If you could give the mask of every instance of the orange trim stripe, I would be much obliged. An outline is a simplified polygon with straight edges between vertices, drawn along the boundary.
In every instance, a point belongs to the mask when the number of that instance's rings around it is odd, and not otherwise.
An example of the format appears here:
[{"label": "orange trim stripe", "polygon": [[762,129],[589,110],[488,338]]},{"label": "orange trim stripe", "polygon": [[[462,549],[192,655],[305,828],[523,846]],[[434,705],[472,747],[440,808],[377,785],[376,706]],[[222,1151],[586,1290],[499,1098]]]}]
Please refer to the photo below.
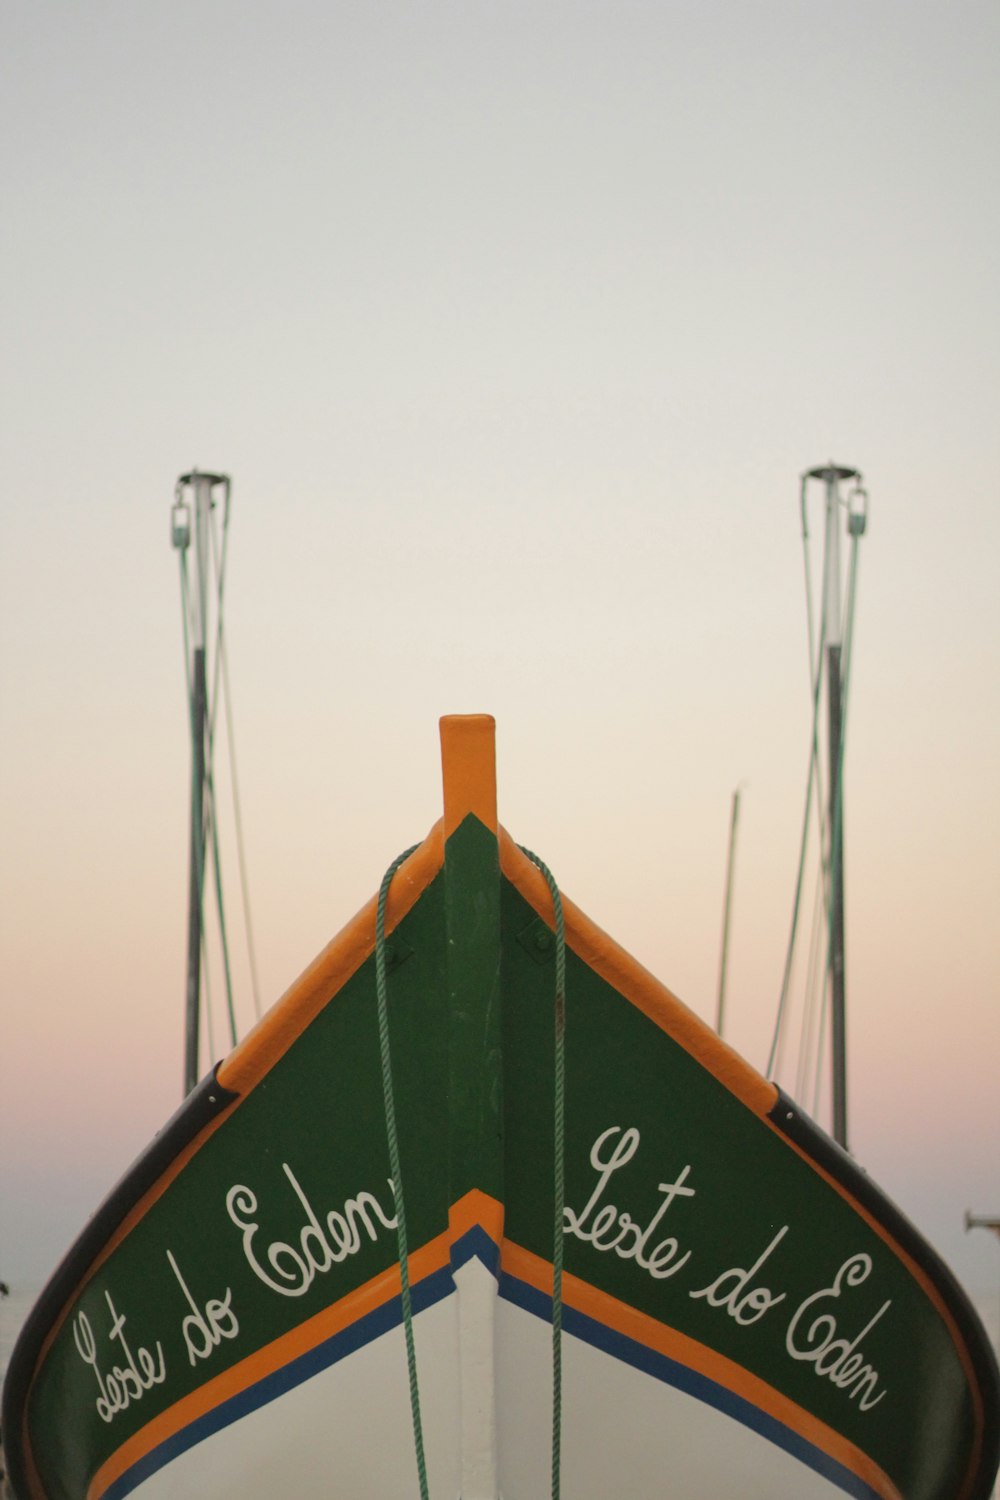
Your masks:
[{"label": "orange trim stripe", "polygon": [[[783,1394],[724,1356],[566,1272],[563,1279],[563,1303],[605,1327],[704,1376],[782,1423],[804,1440],[858,1476],[886,1500],[903,1500],[892,1480],[865,1453]],[[501,1268],[551,1299],[553,1287],[553,1269],[550,1263],[505,1238],[501,1250]]]},{"label": "orange trim stripe", "polygon": [[443,717],[440,722],[444,800],[444,832],[446,841],[467,815],[471,812],[493,833],[498,827],[495,758],[495,720],[489,715],[453,716]]},{"label": "orange trim stripe", "polygon": [[[843,1199],[893,1253],[927,1297],[947,1329],[966,1379],[975,1415],[976,1431],[969,1468],[956,1500],[966,1500],[979,1465],[984,1437],[984,1410],[980,1387],[965,1343],[950,1312],[933,1282],[879,1221],[841,1184],[791,1139],[769,1117],[778,1097],[777,1090],[719,1038],[699,1017],[563,895],[567,943],[583,961],[666,1032],[745,1105]],[[502,827],[499,833],[501,871],[543,919],[554,925],[551,897],[545,880]]]},{"label": "orange trim stripe", "polygon": [[[88,1500],[97,1500],[120,1477],[153,1450],[219,1406],[257,1384],[401,1295],[400,1269],[398,1263],[343,1298],[207,1382],[150,1421],[122,1445],[93,1476],[87,1492]],[[449,1209],[449,1229],[408,1256],[411,1285],[416,1285],[448,1264],[452,1245],[471,1228],[480,1226],[499,1247],[502,1233],[503,1205],[479,1190],[472,1190]]]},{"label": "orange trim stripe", "polygon": [[967,1346],[949,1309],[931,1279],[889,1232],[853,1195],[771,1120],[766,1118],[764,1123],[840,1196],[884,1243],[923,1292],[943,1323],[953,1343],[958,1360],[966,1380],[973,1409],[975,1426],[970,1463],[955,1500],[966,1500],[978,1472],[985,1435],[985,1413],[981,1389]]},{"label": "orange trim stripe", "polygon": [[[331,1000],[374,951],[377,897],[373,897],[343,928],[220,1065],[217,1076],[221,1085],[239,1095],[230,1107],[214,1118],[177,1156],[129,1212],[72,1291],[40,1349],[35,1369],[37,1375],[71,1308],[88,1282],[154,1205],[216,1130],[229,1120],[242,1101],[292,1045],[327,1002]],[[438,821],[418,848],[396,872],[386,903],[386,933],[390,933],[411,909],[444,865],[443,820]],[[23,1447],[31,1484],[37,1485],[36,1500],[44,1500],[44,1491],[36,1474],[28,1430],[29,1390],[23,1406]]]},{"label": "orange trim stripe", "polygon": [[481,1228],[499,1249],[502,1241],[504,1217],[504,1207],[499,1201],[478,1189],[472,1189],[451,1207],[449,1215],[449,1233],[450,1243],[454,1243],[474,1227]]},{"label": "orange trim stripe", "polygon": [[[151,1451],[228,1400],[239,1395],[397,1297],[402,1290],[398,1264],[209,1381],[152,1420],[131,1438],[96,1472],[87,1491],[88,1500],[98,1500],[111,1484]],[[410,1281],[414,1286],[448,1264],[451,1236],[447,1231],[409,1255]]]},{"label": "orange trim stripe", "polygon": [[[957,1500],[968,1494],[984,1442],[984,1413],[981,1393],[964,1340],[933,1282],[868,1210],[769,1119],[778,1091],[737,1055],[688,1008],[565,897],[567,943],[584,962],[670,1036],[802,1158],[882,1240],[919,1285],[946,1326],[967,1379],[977,1425],[972,1462]],[[219,1068],[219,1082],[240,1096],[185,1148],[131,1211],[81,1278],[39,1352],[36,1374],[79,1292],[216,1130],[220,1127],[374,950],[374,897],[325,949]],[[447,717],[440,722],[446,803],[444,817],[397,873],[388,899],[386,929],[391,932],[443,867],[445,840],[469,812],[498,834],[502,872],[542,918],[552,923],[551,897],[543,877],[497,823],[494,722],[489,715]],[[859,1475],[888,1498],[898,1495],[890,1480],[851,1445],[762,1382],[704,1347],[567,1275],[564,1286],[567,1303],[606,1325],[703,1373],[767,1411]],[[143,1441],[143,1448],[103,1481],[104,1488],[141,1456],[202,1414],[340,1331],[399,1293],[399,1268],[388,1271],[201,1388],[141,1429],[96,1475],[88,1495],[102,1494],[93,1487],[130,1447]],[[411,1276],[417,1282],[447,1263],[447,1246],[476,1223],[501,1244],[504,1208],[494,1200],[473,1192],[450,1209],[449,1230],[410,1256]],[[525,1282],[551,1294],[551,1266],[503,1240],[504,1265],[525,1265]],[[34,1466],[25,1428],[25,1458],[35,1484]],[[712,1374],[705,1362],[720,1361],[727,1378]],[[794,1423],[778,1412],[782,1402],[799,1415]],[[802,1423],[828,1436],[833,1446],[803,1430]],[[838,1444],[861,1460],[862,1466],[841,1456]],[[182,1413],[169,1431],[158,1431],[173,1415]],[[759,1386],[770,1405],[747,1392]],[[30,1390],[24,1404],[25,1425],[30,1401]]]},{"label": "orange trim stripe", "polygon": [[[185,1147],[126,1217],[69,1298],[71,1303],[103,1262],[130,1233],[211,1136],[227,1120],[321,1010],[332,999],[374,951],[374,933],[377,898],[370,899],[219,1066],[217,1077],[221,1085],[239,1095],[230,1108],[216,1117]],[[440,821],[395,875],[387,901],[386,932],[390,933],[413,906],[443,865],[443,842]],[[60,1319],[43,1348],[43,1356],[62,1323]]]},{"label": "orange trim stripe", "polygon": [[[223,1086],[243,1095],[251,1090],[289,1048],[320,1011],[374,951],[377,897],[373,897],[327,946],[221,1064],[217,1076]],[[387,935],[411,909],[443,865],[443,823],[439,821],[421,844],[396,872],[386,902],[386,931]]]},{"label": "orange trim stripe", "polygon": [[[562,1284],[565,1303],[605,1327],[708,1378],[770,1416],[858,1476],[885,1500],[901,1500],[890,1478],[859,1449],[782,1394],[729,1359],[567,1273]],[[155,1448],[209,1412],[296,1360],[399,1295],[400,1281],[398,1264],[192,1393],[135,1434],[95,1475],[88,1490],[88,1500],[98,1500],[112,1483]],[[411,1277],[415,1285],[446,1265],[452,1245],[473,1227],[481,1227],[500,1248],[502,1269],[550,1298],[552,1293],[552,1264],[508,1240],[501,1241],[503,1206],[476,1189],[450,1208],[449,1229],[410,1256]]]},{"label": "orange trim stripe", "polygon": [[[568,944],[584,962],[654,1021],[754,1112],[764,1117],[777,1101],[777,1088],[763,1078],[713,1032],[691,1010],[566,897],[562,896]],[[543,876],[521,851],[503,827],[499,833],[501,871],[542,918],[554,926],[551,896]]]},{"label": "orange trim stripe", "polygon": [[[670,1359],[714,1382],[772,1417],[855,1474],[886,1500],[902,1500],[893,1482],[861,1450],[785,1396],[726,1357],[567,1273],[562,1283],[565,1304],[636,1343]],[[98,1500],[114,1482],[156,1448],[216,1408],[259,1383],[400,1295],[400,1276],[397,1264],[191,1393],[134,1434],[95,1474],[87,1490],[88,1500]],[[409,1262],[412,1283],[417,1284],[447,1265],[452,1245],[474,1227],[480,1227],[500,1248],[502,1270],[550,1298],[552,1294],[552,1264],[502,1236],[503,1204],[476,1189],[450,1207],[448,1230],[412,1253]]]}]

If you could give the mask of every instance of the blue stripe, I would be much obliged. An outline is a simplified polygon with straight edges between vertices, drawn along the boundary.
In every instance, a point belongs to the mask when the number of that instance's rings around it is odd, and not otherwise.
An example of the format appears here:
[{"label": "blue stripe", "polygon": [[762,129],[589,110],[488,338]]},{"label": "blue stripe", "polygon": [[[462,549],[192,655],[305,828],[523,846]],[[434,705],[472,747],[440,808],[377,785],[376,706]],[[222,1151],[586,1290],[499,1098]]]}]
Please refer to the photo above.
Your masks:
[{"label": "blue stripe", "polygon": [[[564,1304],[562,1317],[564,1330],[598,1349],[667,1384],[686,1393],[749,1428],[788,1453],[857,1500],[882,1500],[881,1494],[851,1470],[745,1398],[688,1367]],[[504,1271],[500,1281],[500,1296],[550,1324],[552,1315],[552,1297]]]},{"label": "blue stripe", "polygon": [[[203,1415],[150,1451],[114,1481],[104,1493],[104,1500],[120,1500],[153,1474],[203,1440],[271,1402],[401,1324],[401,1298],[397,1296],[344,1329]],[[448,1296],[454,1289],[451,1267],[446,1265],[414,1285],[411,1293],[414,1315]]]},{"label": "blue stripe", "polygon": [[475,1225],[451,1245],[450,1264],[453,1272],[473,1258],[479,1259],[489,1272],[499,1280],[500,1266],[500,1247],[486,1232],[481,1226]]},{"label": "blue stripe", "polygon": [[[678,1362],[564,1304],[563,1325],[566,1332],[645,1373],[688,1394],[746,1426],[790,1454],[856,1500],[881,1500],[881,1495],[856,1474],[743,1397]],[[138,1460],[104,1492],[104,1500],[121,1500],[150,1476],[201,1441],[273,1401],[401,1324],[401,1299],[396,1297],[189,1424]],[[472,1259],[478,1259],[495,1276],[499,1275],[499,1247],[480,1226],[474,1226],[451,1246],[450,1262],[411,1288],[414,1314],[443,1301],[454,1289],[454,1271]],[[552,1297],[504,1271],[499,1277],[500,1296],[544,1321],[551,1322]]]}]

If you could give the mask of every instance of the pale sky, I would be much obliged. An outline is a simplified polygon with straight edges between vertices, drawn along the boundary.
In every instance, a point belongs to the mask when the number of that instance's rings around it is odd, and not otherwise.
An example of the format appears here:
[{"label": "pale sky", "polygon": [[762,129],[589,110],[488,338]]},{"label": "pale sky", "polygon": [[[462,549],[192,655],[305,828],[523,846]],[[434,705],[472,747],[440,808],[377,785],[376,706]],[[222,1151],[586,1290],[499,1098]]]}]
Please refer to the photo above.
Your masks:
[{"label": "pale sky", "polygon": [[852,1143],[859,1160],[941,1249],[997,1326],[1000,1245],[961,1226],[964,1210],[1000,1215],[1000,680],[1000,295],[1000,13],[992,1],[846,0],[364,5],[9,1],[0,18],[2,539],[0,543],[0,1278],[41,1282],[102,1195],[180,1101],[189,771],[177,563],[168,538],[174,480],[194,465],[234,476],[227,625],[257,949],[265,998],[273,999],[376,887],[386,865],[438,816],[437,715],[478,709],[498,716],[501,820],[547,860],[566,892],[706,1018],[714,1012],[730,797],[743,784],[728,1001],[734,1042],[761,1069],[767,1057],[790,921],[811,707],[797,499],[800,471],[832,459],[864,470],[872,516],[862,550],[846,777],[847,921]]}]

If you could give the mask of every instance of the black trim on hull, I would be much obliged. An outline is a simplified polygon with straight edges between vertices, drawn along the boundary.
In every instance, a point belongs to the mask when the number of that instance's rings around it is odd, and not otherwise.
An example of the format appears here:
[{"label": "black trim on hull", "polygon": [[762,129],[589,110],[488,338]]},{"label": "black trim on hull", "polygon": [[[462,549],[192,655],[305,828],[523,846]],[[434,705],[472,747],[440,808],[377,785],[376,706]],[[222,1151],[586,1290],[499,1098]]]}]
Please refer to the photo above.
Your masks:
[{"label": "black trim on hull", "polygon": [[16,1500],[27,1500],[29,1490],[22,1441],[22,1421],[25,1403],[43,1345],[55,1323],[95,1261],[134,1206],[192,1140],[240,1096],[219,1085],[214,1070],[205,1076],[101,1204],[48,1282],[21,1331],[13,1351],[4,1384],[2,1403],[2,1427],[8,1486]]},{"label": "black trim on hull", "polygon": [[[42,1346],[66,1305],[129,1212],[183,1150],[214,1119],[229,1109],[239,1096],[219,1085],[213,1071],[203,1079],[101,1205],[50,1279],[23,1328],[13,1350],[3,1390],[2,1419],[8,1485],[15,1500],[26,1500],[29,1493],[22,1441],[23,1411]],[[1000,1460],[1000,1377],[995,1356],[963,1288],[913,1225],[853,1160],[779,1089],[778,1100],[768,1116],[772,1123],[849,1194],[871,1215],[932,1282],[963,1337],[983,1399],[984,1427],[980,1461],[966,1500],[988,1500]]]},{"label": "black trim on hull", "polygon": [[768,1116],[773,1124],[844,1189],[877,1221],[934,1285],[964,1340],[983,1400],[984,1429],[980,1462],[966,1500],[989,1500],[1000,1460],[1000,1377],[996,1357],[963,1288],[947,1266],[908,1219],[874,1183],[864,1170],[796,1105],[779,1087],[778,1100]]}]

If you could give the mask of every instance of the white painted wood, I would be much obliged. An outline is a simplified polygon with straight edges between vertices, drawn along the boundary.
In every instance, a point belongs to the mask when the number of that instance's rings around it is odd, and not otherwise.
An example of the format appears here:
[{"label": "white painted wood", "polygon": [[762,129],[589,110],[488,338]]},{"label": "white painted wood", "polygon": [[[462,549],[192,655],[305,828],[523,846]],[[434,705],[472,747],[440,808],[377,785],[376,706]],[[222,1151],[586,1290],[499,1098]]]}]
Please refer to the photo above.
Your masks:
[{"label": "white painted wood", "polygon": [[497,1500],[495,1333],[498,1296],[496,1279],[478,1259],[469,1259],[456,1273],[459,1333],[461,1427],[461,1500]]}]

